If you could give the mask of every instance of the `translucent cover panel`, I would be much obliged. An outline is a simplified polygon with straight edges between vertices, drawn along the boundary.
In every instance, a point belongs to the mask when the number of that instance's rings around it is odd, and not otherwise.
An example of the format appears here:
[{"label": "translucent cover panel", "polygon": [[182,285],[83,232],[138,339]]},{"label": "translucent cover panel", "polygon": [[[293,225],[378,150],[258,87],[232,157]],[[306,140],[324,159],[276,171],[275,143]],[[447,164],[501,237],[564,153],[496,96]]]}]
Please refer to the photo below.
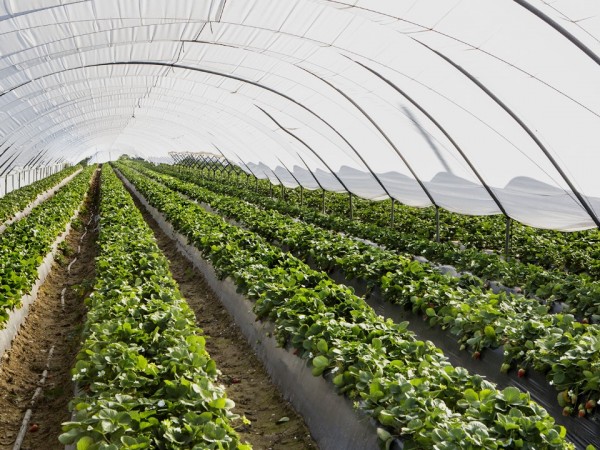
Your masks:
[{"label": "translucent cover panel", "polygon": [[593,0],[538,1],[422,0],[409,2],[382,0],[180,0],[173,2],[150,0],[19,0],[0,3],[0,166],[25,165],[41,154],[45,163],[127,153],[166,162],[170,151],[207,151],[223,155],[254,175],[291,187],[322,188],[378,200],[391,197],[411,206],[435,205],[464,214],[504,214],[533,226],[570,230],[600,226],[600,188],[595,171],[600,164],[600,4]]}]

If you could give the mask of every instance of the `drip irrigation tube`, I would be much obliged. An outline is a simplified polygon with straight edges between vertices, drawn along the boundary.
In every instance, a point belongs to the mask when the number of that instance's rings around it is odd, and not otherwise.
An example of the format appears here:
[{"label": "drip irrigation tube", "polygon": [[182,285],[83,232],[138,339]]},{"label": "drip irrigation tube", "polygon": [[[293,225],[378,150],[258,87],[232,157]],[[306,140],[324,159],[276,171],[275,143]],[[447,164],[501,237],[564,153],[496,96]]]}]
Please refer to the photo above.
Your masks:
[{"label": "drip irrigation tube", "polygon": [[33,413],[33,408],[35,405],[39,396],[40,396],[47,379],[50,364],[54,351],[55,346],[52,346],[49,351],[44,371],[42,372],[42,376],[38,383],[39,384],[34,393],[30,401],[30,406],[26,411],[17,437],[13,446],[13,450],[20,450],[28,430],[28,426]]}]

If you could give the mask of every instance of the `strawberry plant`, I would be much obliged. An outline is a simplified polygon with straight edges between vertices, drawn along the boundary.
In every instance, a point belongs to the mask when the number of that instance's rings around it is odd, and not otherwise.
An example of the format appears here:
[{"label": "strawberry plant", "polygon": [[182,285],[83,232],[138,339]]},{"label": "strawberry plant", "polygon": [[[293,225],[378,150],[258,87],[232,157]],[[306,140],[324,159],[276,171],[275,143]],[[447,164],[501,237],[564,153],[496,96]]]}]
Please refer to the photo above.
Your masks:
[{"label": "strawberry plant", "polygon": [[[507,343],[504,371],[508,371],[513,365],[529,365],[546,374],[559,391],[566,387],[582,394],[582,400],[600,398],[600,389],[587,382],[583,370],[571,370],[564,376],[560,365],[546,363],[550,358],[557,360],[581,342],[594,337],[600,329],[598,325],[585,326],[572,320],[563,322],[562,332],[569,333],[577,338],[569,340],[561,347],[551,348],[552,337],[544,325],[536,326],[542,320],[547,325],[560,316],[550,314],[549,307],[534,299],[502,292],[497,295],[485,289],[470,276],[453,278],[442,275],[429,265],[413,261],[410,257],[368,244],[353,238],[293,219],[273,210],[264,210],[229,196],[216,194],[197,185],[135,165],[141,173],[199,202],[208,203],[216,211],[238,222],[274,243],[287,247],[302,259],[311,259],[324,272],[340,267],[348,278],[357,278],[365,281],[371,286],[378,286],[386,300],[405,307],[422,316],[433,326],[440,326],[457,336],[462,344],[476,355],[486,348],[496,348]],[[600,352],[586,345],[586,359],[594,361],[599,358]],[[525,367],[521,367],[517,374],[524,376]],[[556,376],[562,380],[561,385],[555,384]]]},{"label": "strawberry plant", "polygon": [[230,413],[234,403],[227,398],[223,387],[217,384],[218,369],[205,348],[205,341],[200,329],[196,327],[194,315],[181,295],[169,271],[167,260],[158,248],[152,232],[129,196],[110,168],[104,165],[102,172],[100,215],[99,253],[96,262],[96,280],[93,291],[86,301],[89,308],[82,347],[72,372],[79,387],[78,396],[70,403],[74,414],[73,420],[64,424],[64,431],[59,442],[91,450],[130,448],[182,449],[186,448],[250,450],[250,446],[242,443],[230,422],[238,417]]},{"label": "strawberry plant", "polygon": [[[293,190],[286,202],[264,196],[268,189],[260,193],[226,183],[207,180],[198,170],[163,165],[156,167],[150,165],[151,170],[166,173],[225,194],[243,198],[266,209],[272,209],[320,226],[379,243],[387,248],[418,255],[443,264],[451,264],[461,270],[473,273],[484,279],[497,280],[508,286],[520,286],[524,292],[551,301],[567,302],[572,313],[584,318],[600,321],[600,283],[585,272],[569,273],[558,267],[543,267],[532,261],[522,262],[514,258],[507,261],[497,252],[481,251],[475,248],[467,248],[454,242],[435,242],[426,231],[432,228],[430,219],[421,219],[409,208],[398,206],[400,210],[396,217],[397,227],[389,228],[389,217],[380,211],[390,206],[384,206],[387,202],[372,202],[356,199],[356,204],[361,220],[349,220],[344,208],[336,207],[326,215],[318,212],[317,202],[311,202],[311,193],[305,193],[308,204],[312,204],[313,208],[297,205]],[[347,199],[334,201],[338,194],[328,193],[328,206],[347,205]],[[593,248],[593,241],[582,239],[571,239],[570,243],[575,244],[582,240],[589,248]],[[492,228],[485,219],[479,224],[488,231]],[[600,267],[600,263],[588,260],[588,267]]]},{"label": "strawberry plant", "polygon": [[27,294],[38,279],[38,268],[58,237],[65,229],[71,218],[80,206],[88,189],[94,166],[85,169],[47,201],[33,209],[28,216],[8,226],[0,236],[0,328],[4,328],[10,312],[14,309],[20,307],[20,301],[23,295]]},{"label": "strawberry plant", "polygon": [[71,166],[61,171],[16,190],[10,192],[6,195],[0,198],[0,225],[13,217],[19,212],[23,210],[41,194],[57,185],[63,180],[78,170],[81,166]]},{"label": "strawberry plant", "polygon": [[377,420],[384,429],[378,435],[385,440],[402,435],[410,448],[439,448],[445,442],[465,442],[464,448],[574,448],[565,441],[565,428],[555,426],[552,418],[525,394],[514,388],[500,390],[479,376],[470,374],[464,369],[451,366],[441,352],[430,342],[419,341],[403,324],[396,324],[379,316],[348,288],[335,283],[323,272],[312,270],[305,263],[275,247],[253,232],[229,225],[220,218],[162,185],[122,165],[118,164],[119,168],[153,206],[211,262],[222,277],[230,276],[241,291],[255,301],[255,310],[259,318],[275,322],[275,334],[281,345],[292,347],[298,355],[311,361],[314,374],[328,377],[337,390],[353,399],[357,407]]}]

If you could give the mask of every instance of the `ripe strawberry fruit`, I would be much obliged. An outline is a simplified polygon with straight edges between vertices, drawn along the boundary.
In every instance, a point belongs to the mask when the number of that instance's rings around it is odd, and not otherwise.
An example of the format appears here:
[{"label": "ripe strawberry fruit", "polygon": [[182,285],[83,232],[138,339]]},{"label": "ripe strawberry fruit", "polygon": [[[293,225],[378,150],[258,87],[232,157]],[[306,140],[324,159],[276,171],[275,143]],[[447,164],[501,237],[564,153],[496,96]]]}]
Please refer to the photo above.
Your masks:
[{"label": "ripe strawberry fruit", "polygon": [[479,351],[475,351],[472,356],[474,358],[472,359],[479,360],[481,356],[481,355]]},{"label": "ripe strawberry fruit", "polygon": [[527,371],[523,368],[520,368],[517,373],[517,374],[519,378],[523,378],[525,376],[526,372]]},{"label": "ripe strawberry fruit", "polygon": [[37,432],[39,429],[39,425],[36,423],[32,423],[29,428],[29,432]]},{"label": "ripe strawberry fruit", "polygon": [[585,409],[590,410],[592,410],[596,405],[596,401],[594,400],[588,400],[585,405]]}]

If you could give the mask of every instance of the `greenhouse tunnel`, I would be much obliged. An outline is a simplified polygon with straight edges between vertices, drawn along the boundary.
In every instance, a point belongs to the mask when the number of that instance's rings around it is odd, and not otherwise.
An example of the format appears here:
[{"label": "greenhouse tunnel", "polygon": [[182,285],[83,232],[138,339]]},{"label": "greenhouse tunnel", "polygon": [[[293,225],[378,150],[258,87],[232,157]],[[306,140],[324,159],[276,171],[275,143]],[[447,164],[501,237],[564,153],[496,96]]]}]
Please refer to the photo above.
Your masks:
[{"label": "greenhouse tunnel", "polygon": [[[31,350],[48,357],[44,373],[44,385],[54,350],[64,363],[63,379],[76,400],[118,382],[86,379],[94,366],[86,358],[103,345],[99,323],[138,309],[128,302],[136,296],[172,301],[156,308],[171,312],[176,344],[207,355],[201,368],[209,381],[216,429],[199,433],[227,443],[194,447],[181,436],[208,417],[184,415],[147,422],[147,434],[125,431],[81,431],[87,403],[70,405],[74,423],[56,420],[51,449],[194,448],[365,450],[388,448],[521,448],[593,450],[600,442],[600,275],[600,4],[591,0],[4,0],[0,1],[0,448],[37,448],[46,438],[43,421],[36,422],[35,401],[16,409],[25,415],[22,425],[11,423],[11,381],[27,362],[28,330],[61,327],[60,319],[78,324],[83,350],[56,341],[51,347]],[[218,359],[211,363],[199,326],[211,332],[211,321],[201,322],[190,279],[217,300],[211,318],[225,313],[246,346],[229,359],[252,358],[283,403],[271,412],[303,445],[245,441],[252,419],[232,412],[223,387],[246,383]],[[316,339],[318,317],[303,341],[277,320],[312,317],[310,313],[277,309],[282,298],[294,304],[306,288],[306,298],[341,298],[352,312],[323,303],[321,315],[359,335],[364,323],[374,324],[366,343],[383,359],[389,335],[421,343],[403,360],[389,358],[374,370],[342,368],[336,340]],[[443,367],[465,391],[445,401],[436,431],[423,431],[422,416],[394,416],[383,387],[384,370],[405,370],[418,352],[429,352],[407,374]],[[483,405],[490,391],[508,405],[492,425],[463,405]],[[161,365],[145,353],[144,342],[120,359],[139,354],[128,370],[153,377]],[[148,400],[158,417],[177,408],[153,393]],[[171,371],[190,381],[199,374],[178,361]],[[98,298],[110,305],[118,293],[125,310],[103,311]],[[52,318],[38,312],[52,301],[65,315]],[[526,417],[538,424],[535,431],[505,421]],[[121,324],[110,329],[115,334],[145,330],[150,316],[134,331]],[[219,234],[210,228],[207,213],[224,218]],[[402,386],[418,396],[425,376]],[[370,420],[356,420],[351,401]],[[299,387],[287,381],[298,370]],[[446,430],[456,423],[464,436]],[[162,448],[159,434],[173,440]],[[336,392],[320,392],[333,381]],[[137,396],[120,396],[124,405]]]},{"label": "greenhouse tunnel", "polygon": [[33,157],[44,154],[34,165],[49,165],[61,160],[72,163],[100,152],[128,152],[168,161],[168,150],[203,151],[217,147],[231,160],[278,184],[275,172],[286,186],[319,187],[338,192],[347,190],[360,197],[378,200],[391,197],[404,204],[422,207],[433,205],[464,214],[503,214],[532,226],[563,230],[578,230],[599,226],[600,188],[595,175],[600,157],[597,151],[600,109],[598,5],[591,1],[405,2],[365,1],[225,1],[129,2],[109,1],[5,1],[2,15],[1,122],[3,170],[31,166]]}]

